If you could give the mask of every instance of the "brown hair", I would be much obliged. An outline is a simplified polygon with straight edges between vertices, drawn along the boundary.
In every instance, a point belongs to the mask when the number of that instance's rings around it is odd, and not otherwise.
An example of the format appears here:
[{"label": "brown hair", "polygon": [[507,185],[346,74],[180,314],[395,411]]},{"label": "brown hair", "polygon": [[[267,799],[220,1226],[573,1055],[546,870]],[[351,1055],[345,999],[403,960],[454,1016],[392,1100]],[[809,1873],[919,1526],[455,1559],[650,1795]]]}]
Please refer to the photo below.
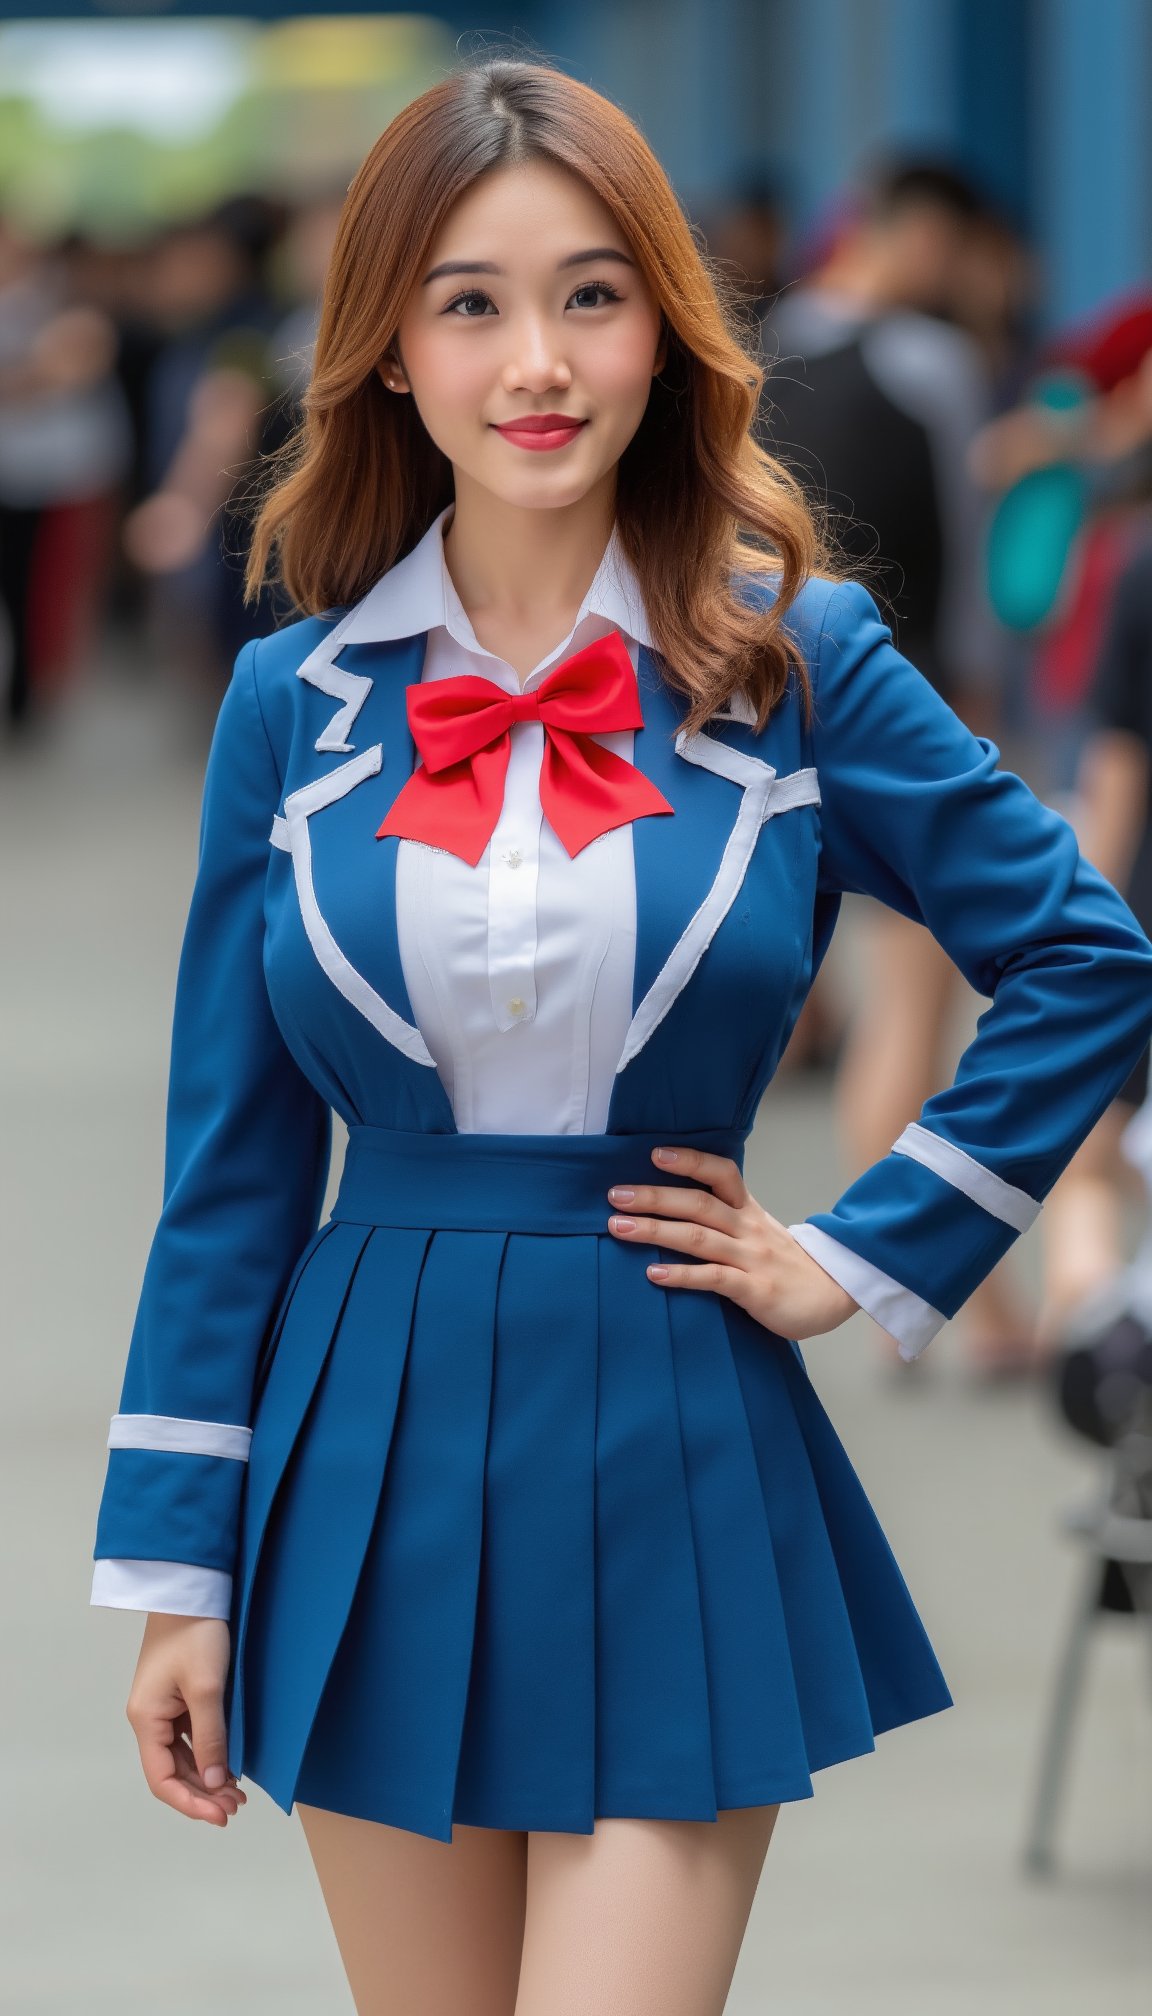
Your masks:
[{"label": "brown hair", "polygon": [[[668,358],[617,470],[616,521],[623,550],[636,571],[664,672],[691,702],[682,724],[693,733],[740,688],[752,699],[761,729],[796,671],[805,709],[812,704],[806,663],[784,620],[805,579],[814,573],[842,579],[825,520],[792,474],[752,438],[765,373],[734,290],[699,247],[663,169],[636,126],[612,101],[545,63],[503,57],[463,66],[405,106],[376,141],[348,187],[326,276],[312,366],[298,429],[266,463],[273,480],[259,483],[244,596],[252,602],[266,577],[282,583],[300,610],[315,615],[356,601],[415,544],[454,495],[451,464],[427,434],[413,400],[389,395],[377,370],[451,205],[489,168],[544,158],[577,173],[610,209],[634,252],[664,318]],[[775,600],[742,595],[735,574],[779,583]]]}]

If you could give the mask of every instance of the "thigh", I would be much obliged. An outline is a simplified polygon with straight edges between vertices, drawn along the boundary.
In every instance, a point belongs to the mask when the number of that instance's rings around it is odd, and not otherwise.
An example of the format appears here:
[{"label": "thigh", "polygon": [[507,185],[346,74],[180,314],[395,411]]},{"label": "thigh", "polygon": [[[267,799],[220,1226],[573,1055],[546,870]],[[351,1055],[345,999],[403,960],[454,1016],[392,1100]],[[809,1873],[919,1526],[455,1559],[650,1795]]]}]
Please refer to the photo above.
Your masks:
[{"label": "thigh", "polygon": [[513,2016],[525,1911],[527,1836],[520,1832],[456,1825],[449,1844],[410,1831],[295,1802],[359,2016]]},{"label": "thigh", "polygon": [[598,1818],[592,1835],[534,1832],[528,1835],[528,1882],[523,1957],[515,2016],[718,2016],[724,2008],[778,1809],[778,1805],[724,1810],[714,1822]]}]

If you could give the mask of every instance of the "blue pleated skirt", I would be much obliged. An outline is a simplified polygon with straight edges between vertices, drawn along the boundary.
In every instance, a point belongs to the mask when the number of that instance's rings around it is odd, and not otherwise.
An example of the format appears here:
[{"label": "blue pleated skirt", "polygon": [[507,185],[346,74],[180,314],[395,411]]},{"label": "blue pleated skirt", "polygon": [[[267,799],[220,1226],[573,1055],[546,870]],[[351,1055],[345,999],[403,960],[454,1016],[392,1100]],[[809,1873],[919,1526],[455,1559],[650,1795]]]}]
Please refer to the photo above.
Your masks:
[{"label": "blue pleated skirt", "polygon": [[[653,1181],[650,1149],[668,1136],[421,1134],[353,1127],[337,1202],[299,1260],[260,1365],[244,1491],[226,1696],[230,1765],[290,1813],[295,1800],[451,1840],[453,1823],[589,1833],[600,1815],[714,1820],[720,1809],[812,1797],[812,1772],[873,1749],[878,1733],[953,1705],[949,1689],[880,1523],[808,1376],[798,1345],[764,1328],[723,1296],[653,1284],[645,1265],[681,1253],[616,1240],[606,1229],[610,1183]],[[744,1134],[717,1130],[673,1137],[743,1161]]]}]

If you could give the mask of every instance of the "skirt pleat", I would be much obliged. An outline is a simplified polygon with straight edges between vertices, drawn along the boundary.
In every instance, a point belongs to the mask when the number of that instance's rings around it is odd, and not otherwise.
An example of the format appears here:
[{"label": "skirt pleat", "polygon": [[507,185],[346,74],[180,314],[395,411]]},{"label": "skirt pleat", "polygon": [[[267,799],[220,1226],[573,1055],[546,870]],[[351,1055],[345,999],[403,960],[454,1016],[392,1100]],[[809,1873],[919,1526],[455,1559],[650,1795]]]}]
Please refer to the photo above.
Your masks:
[{"label": "skirt pleat", "polygon": [[[440,1229],[431,1234],[412,1321],[410,1347],[370,1543],[352,1547],[360,1574],[354,1609],[338,1648],[325,1631],[324,1652],[332,1666],[305,1756],[296,1742],[281,1761],[280,1802],[289,1807],[292,1796],[372,1818],[372,1814],[450,1840],[453,1798],[472,1658],[484,1513],[484,1473],[492,1386],[496,1296],[506,1235]],[[403,1235],[389,1230],[373,1233],[385,1256]],[[340,1522],[330,1543],[337,1555],[350,1546]],[[333,1435],[342,1451],[346,1440],[341,1428]]]},{"label": "skirt pleat", "polygon": [[[806,1447],[843,1593],[852,1641],[861,1671],[873,1736],[954,1705],[948,1685],[893,1551],[863,1485],[804,1369],[794,1360],[784,1364],[795,1413]],[[841,1761],[838,1754],[821,1754],[817,1763]]]},{"label": "skirt pleat", "polygon": [[[226,1694],[230,1768],[238,1772],[246,1754],[253,1778],[255,1750],[247,1728],[245,1674],[253,1594],[266,1530],[280,1484],[316,1388],[369,1235],[366,1228],[326,1224],[304,1253],[278,1321],[275,1348],[266,1355],[253,1408],[253,1430],[242,1498],[237,1571],[232,1582],[231,1651]],[[253,1638],[252,1664],[260,1657],[259,1639]]]},{"label": "skirt pleat", "polygon": [[[510,1236],[499,1287],[483,1517],[481,1566],[469,1696],[454,1804],[454,1816],[463,1823],[588,1831],[594,1815],[595,1699],[595,1444],[598,1352],[595,1237]],[[540,1280],[552,1282],[546,1321],[542,1319]]]},{"label": "skirt pleat", "polygon": [[811,1797],[814,1770],[874,1748],[877,1732],[951,1705],[951,1697],[892,1551],[794,1345],[711,1291],[665,1290],[648,1279],[642,1253],[605,1234],[409,1228],[339,1222],[317,1242],[297,1276],[267,1365],[256,1409],[236,1579],[228,1761],[290,1812],[294,1799],[451,1841],[453,1823],[589,1833],[599,1815],[713,1820],[722,1808]]},{"label": "skirt pleat", "polygon": [[[767,1519],[772,1534],[811,1772],[873,1749],[891,1698],[883,1679],[889,1673],[903,1695],[906,1710],[896,1719],[908,1722],[952,1705],[951,1694],[899,1567],[843,1445],[814,1388],[795,1344],[766,1331],[734,1306],[726,1317],[755,1447]],[[867,1621],[874,1613],[884,1616],[879,1631]]]},{"label": "skirt pleat", "polygon": [[[417,1287],[430,1235],[400,1231],[370,1234],[364,1242],[299,1429],[292,1429],[293,1412],[284,1416],[284,1456],[273,1517],[265,1526],[261,1572],[254,1590],[245,1675],[247,1730],[251,1773],[277,1796],[290,1797],[298,1764],[334,1652],[347,1621],[361,1565],[373,1527],[407,1355]],[[351,1346],[340,1348],[346,1327]]]},{"label": "skirt pleat", "polygon": [[[766,1513],[751,1425],[746,1411],[722,1305],[717,1298],[699,1294],[689,1307],[672,1295],[666,1305],[676,1378],[678,1412],[695,1539],[705,1636],[717,1807],[741,1805],[809,1795],[808,1759],[787,1612],[781,1590],[774,1532]],[[770,1351],[776,1342],[763,1332],[761,1350]]]},{"label": "skirt pleat", "polygon": [[648,1280],[634,1252],[606,1238],[600,1253],[600,1356],[596,1451],[596,1525],[597,1809],[605,1813],[645,1812],[714,1818],[715,1806],[704,1633],[672,1361],[663,1311],[664,1294]]}]

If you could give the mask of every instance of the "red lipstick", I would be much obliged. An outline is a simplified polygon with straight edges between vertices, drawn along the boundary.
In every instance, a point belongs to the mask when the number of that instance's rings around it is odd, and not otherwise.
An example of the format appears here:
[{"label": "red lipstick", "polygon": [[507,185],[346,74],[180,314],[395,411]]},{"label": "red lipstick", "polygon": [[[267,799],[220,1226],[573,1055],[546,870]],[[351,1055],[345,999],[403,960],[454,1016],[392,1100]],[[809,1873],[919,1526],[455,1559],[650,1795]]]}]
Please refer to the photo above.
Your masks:
[{"label": "red lipstick", "polygon": [[497,424],[496,429],[512,444],[534,451],[558,448],[572,441],[587,421],[556,413],[540,415],[526,415],[510,422]]}]

